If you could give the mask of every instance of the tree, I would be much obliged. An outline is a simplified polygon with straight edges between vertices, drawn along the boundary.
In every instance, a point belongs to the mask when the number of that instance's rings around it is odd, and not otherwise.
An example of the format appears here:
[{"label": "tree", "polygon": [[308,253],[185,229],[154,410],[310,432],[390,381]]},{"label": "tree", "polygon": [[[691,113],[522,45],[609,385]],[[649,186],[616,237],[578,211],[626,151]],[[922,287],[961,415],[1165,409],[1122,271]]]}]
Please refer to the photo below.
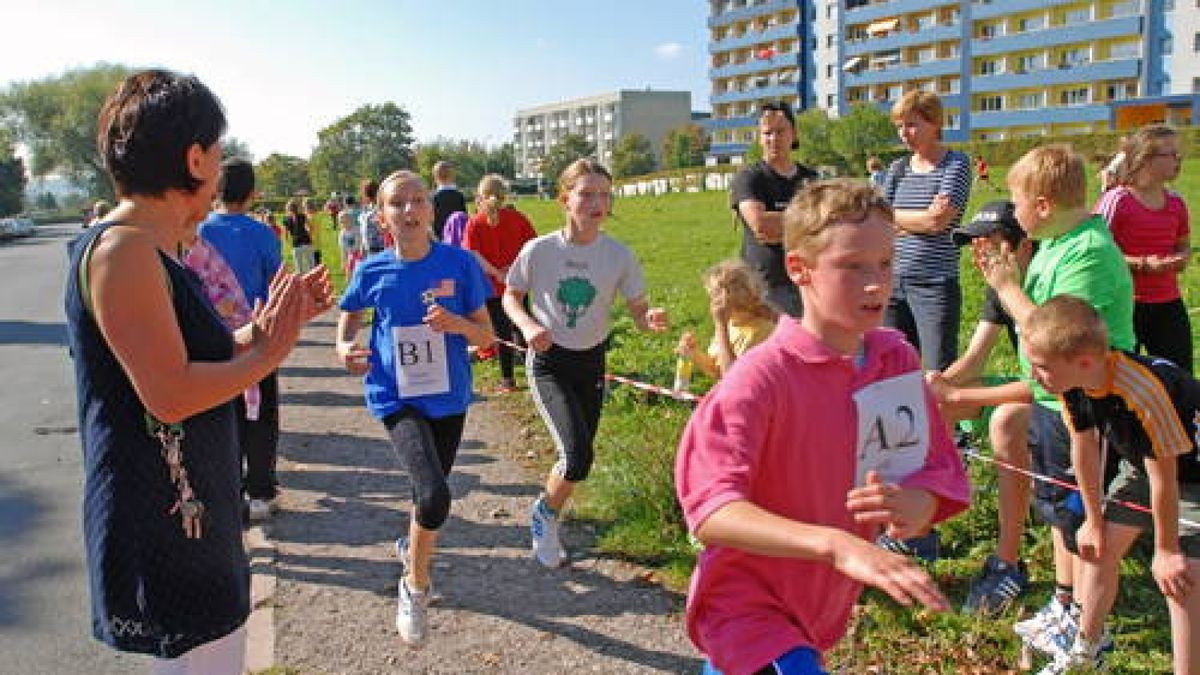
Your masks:
[{"label": "tree", "polygon": [[44,191],[37,197],[36,205],[39,210],[50,211],[57,210],[59,206],[58,201],[52,192]]},{"label": "tree", "polygon": [[413,167],[413,138],[409,112],[394,103],[388,102],[380,105],[366,105],[318,132],[318,143],[309,161],[309,171],[312,184],[318,194],[351,188],[364,178],[380,179],[392,171]]},{"label": "tree", "polygon": [[26,180],[24,162],[19,158],[15,156],[14,149],[8,134],[0,128],[0,216],[10,215],[22,211]]},{"label": "tree", "polygon": [[68,71],[61,75],[38,80],[13,84],[0,95],[0,112],[6,125],[29,150],[32,174],[40,176],[53,172],[62,174],[96,195],[112,197],[112,187],[108,180],[96,147],[97,117],[104,100],[117,84],[133,71],[123,65],[100,64],[92,67]]},{"label": "tree", "polygon": [[515,157],[511,144],[507,144],[494,148],[488,148],[480,142],[440,138],[430,143],[423,144],[417,148],[415,164],[417,172],[431,181],[432,167],[437,161],[448,160],[454,164],[456,172],[456,183],[462,188],[469,190],[474,187],[485,174],[498,174],[510,179],[515,175]]},{"label": "tree", "polygon": [[830,165],[839,166],[843,158],[832,149],[830,139],[833,122],[824,110],[813,108],[796,117],[796,136],[799,147],[794,154],[799,162],[812,166]]},{"label": "tree", "polygon": [[249,161],[253,161],[253,155],[250,151],[249,147],[246,143],[235,137],[227,136],[222,141],[223,159],[240,158]]},{"label": "tree", "polygon": [[867,157],[896,144],[897,138],[893,124],[888,114],[876,106],[868,104],[857,104],[852,107],[849,112],[834,123],[829,136],[830,147],[840,155],[847,168],[856,173],[864,170]]},{"label": "tree", "polygon": [[595,157],[595,146],[585,140],[583,136],[576,134],[566,134],[554,145],[547,152],[543,159],[541,171],[545,185],[553,185],[561,173],[573,162],[580,158]]},{"label": "tree", "polygon": [[664,168],[671,169],[703,166],[705,155],[709,148],[711,143],[710,137],[700,125],[690,124],[669,131],[664,139],[662,149],[662,164]]},{"label": "tree", "polygon": [[309,176],[309,163],[302,158],[278,153],[272,153],[255,167],[256,185],[259,192],[272,197],[290,197],[303,191],[311,193],[312,187]]},{"label": "tree", "polygon": [[642,175],[652,172],[656,167],[656,162],[651,143],[648,138],[641,134],[636,132],[623,135],[613,150],[612,169],[614,177],[621,178]]}]

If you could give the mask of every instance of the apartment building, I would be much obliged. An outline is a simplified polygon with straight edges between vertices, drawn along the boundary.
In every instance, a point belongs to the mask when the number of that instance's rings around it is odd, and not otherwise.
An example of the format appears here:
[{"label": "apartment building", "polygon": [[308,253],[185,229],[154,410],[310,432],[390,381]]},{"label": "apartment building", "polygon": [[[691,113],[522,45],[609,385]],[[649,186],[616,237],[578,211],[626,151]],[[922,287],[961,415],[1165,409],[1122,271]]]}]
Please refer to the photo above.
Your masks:
[{"label": "apartment building", "polygon": [[[838,116],[855,104],[870,103],[887,109],[905,92],[916,89],[935,91],[942,97],[947,113],[945,136],[948,141],[995,140],[1019,136],[1080,134],[1160,120],[1176,123],[1200,122],[1200,63],[1200,0],[791,0],[710,0],[710,40],[714,146],[709,161],[736,160],[754,139],[754,109],[762,99],[783,98],[801,109],[816,105]],[[797,75],[785,92],[762,75],[762,59],[745,59],[775,48],[785,42]],[[722,65],[740,60],[741,70]]]},{"label": "apartment building", "polygon": [[686,91],[659,91],[647,90],[624,90],[518,110],[514,118],[513,140],[516,164],[516,179],[535,179],[539,177],[541,158],[567,134],[576,134],[596,146],[596,158],[606,165],[611,165],[613,149],[621,138],[630,133],[640,133],[649,139],[657,157],[661,150],[662,142],[669,131],[687,124],[692,120],[691,93]]}]

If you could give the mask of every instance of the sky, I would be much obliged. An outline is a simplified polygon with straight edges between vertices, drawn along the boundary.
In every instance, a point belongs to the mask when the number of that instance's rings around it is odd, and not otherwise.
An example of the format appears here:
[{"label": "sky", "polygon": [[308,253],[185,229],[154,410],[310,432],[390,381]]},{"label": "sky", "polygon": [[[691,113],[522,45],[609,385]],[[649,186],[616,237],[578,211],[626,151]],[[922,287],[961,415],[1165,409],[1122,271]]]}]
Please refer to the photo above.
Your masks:
[{"label": "sky", "polygon": [[106,62],[138,67],[162,67],[198,75],[224,103],[229,124],[228,134],[247,144],[257,161],[275,152],[307,157],[317,141],[317,132],[365,104],[395,103],[409,111],[416,140],[470,139],[492,146],[511,140],[513,116],[518,109],[622,89],[690,90],[693,110],[708,110],[707,0],[304,0],[272,2],[264,0],[105,0],[19,0],[4,3],[5,57],[0,60],[0,86],[58,75],[67,70]]}]

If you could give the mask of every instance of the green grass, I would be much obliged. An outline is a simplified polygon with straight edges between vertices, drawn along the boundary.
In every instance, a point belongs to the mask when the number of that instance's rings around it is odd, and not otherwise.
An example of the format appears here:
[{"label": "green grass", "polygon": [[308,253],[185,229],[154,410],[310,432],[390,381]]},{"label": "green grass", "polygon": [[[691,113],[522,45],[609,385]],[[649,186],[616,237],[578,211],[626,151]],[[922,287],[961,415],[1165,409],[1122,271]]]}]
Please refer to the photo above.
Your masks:
[{"label": "green grass", "polygon": [[[576,502],[576,517],[597,524],[600,550],[654,566],[666,585],[682,590],[694,560],[674,497],[672,471],[675,449],[691,407],[617,386],[607,401],[597,442],[597,461]],[[736,254],[740,235],[731,222],[726,192],[709,192],[617,199],[605,230],[632,249],[645,266],[651,304],[668,308],[673,328],[666,336],[637,333],[623,308],[616,312],[609,370],[667,386],[674,366],[673,347],[682,329],[695,329],[704,340],[711,332],[700,275],[711,263]],[[903,609],[875,592],[866,592],[861,613],[846,640],[831,653],[831,663],[856,673],[878,667],[889,673],[1000,673],[1014,670],[1019,646],[1010,629],[1013,621],[1043,604],[1053,585],[1051,551],[1046,527],[1030,527],[1026,549],[1035,586],[1023,603],[994,621],[952,613],[939,615]],[[1109,660],[1113,673],[1170,672],[1170,632],[1165,606],[1150,577],[1148,548],[1143,545],[1123,564],[1121,593],[1110,624],[1117,638],[1117,653]],[[969,469],[978,495],[971,510],[942,527],[944,557],[931,570],[955,603],[961,603],[972,577],[996,540],[994,470],[974,463]],[[962,256],[964,297],[960,338],[964,347],[978,317],[984,287],[966,255]],[[516,203],[542,233],[561,227],[563,215],[558,202],[528,198]],[[1200,160],[1188,160],[1174,188],[1193,204],[1200,203]],[[1016,358],[1004,339],[988,368],[995,373],[1016,373]],[[1007,192],[976,186],[966,212],[971,215],[986,201],[1007,197]],[[1191,268],[1184,274],[1185,300],[1200,298],[1200,280]],[[488,364],[477,370],[484,382],[494,381],[495,367]],[[1007,167],[992,167],[993,182],[1002,186]],[[1097,194],[1093,175],[1088,194]]]}]

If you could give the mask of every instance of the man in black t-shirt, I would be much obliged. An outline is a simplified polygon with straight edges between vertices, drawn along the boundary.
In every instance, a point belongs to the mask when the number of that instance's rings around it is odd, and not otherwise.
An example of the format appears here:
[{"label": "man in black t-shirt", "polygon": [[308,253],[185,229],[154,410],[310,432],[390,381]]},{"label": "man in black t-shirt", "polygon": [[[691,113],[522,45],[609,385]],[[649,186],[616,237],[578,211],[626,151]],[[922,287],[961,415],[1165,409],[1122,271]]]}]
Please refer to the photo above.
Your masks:
[{"label": "man in black t-shirt", "polygon": [[467,208],[464,195],[455,185],[455,169],[451,162],[443,160],[435,163],[432,173],[436,188],[432,197],[434,209],[434,216],[433,229],[438,241],[442,241],[445,223],[449,215],[457,211],[467,212]]},{"label": "man in black t-shirt", "polygon": [[760,108],[758,131],[763,153],[763,160],[738,172],[731,187],[731,207],[743,229],[742,258],[763,275],[768,287],[768,299],[780,309],[793,316],[800,317],[802,310],[798,289],[785,272],[782,242],[782,213],[798,189],[818,176],[816,172],[791,160],[791,151],[797,147],[793,112],[786,102],[770,102]]}]

